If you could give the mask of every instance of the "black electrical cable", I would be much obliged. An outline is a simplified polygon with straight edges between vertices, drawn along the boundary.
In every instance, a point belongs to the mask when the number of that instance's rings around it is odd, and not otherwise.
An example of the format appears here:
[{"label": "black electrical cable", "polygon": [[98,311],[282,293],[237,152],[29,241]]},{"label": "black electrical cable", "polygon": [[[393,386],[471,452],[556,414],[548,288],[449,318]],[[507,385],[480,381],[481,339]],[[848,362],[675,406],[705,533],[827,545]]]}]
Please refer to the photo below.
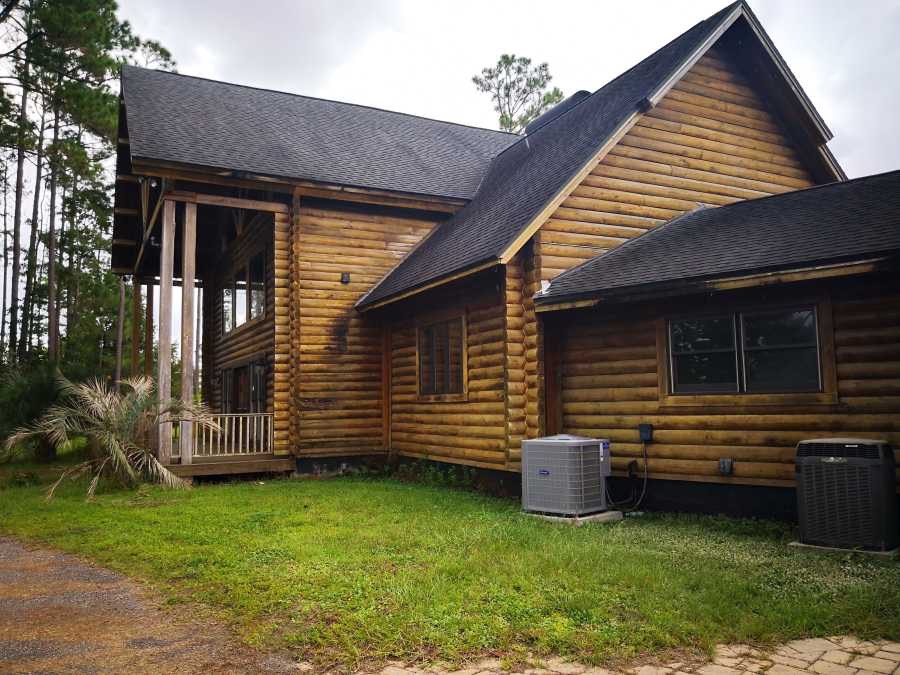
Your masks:
[{"label": "black electrical cable", "polygon": [[617,501],[613,499],[608,486],[608,480],[605,486],[605,491],[608,502],[626,512],[633,512],[639,507],[645,497],[648,483],[648,453],[646,443],[642,441],[643,475],[642,486],[640,496],[636,498],[636,491],[633,486],[632,491],[631,498],[625,500]]}]

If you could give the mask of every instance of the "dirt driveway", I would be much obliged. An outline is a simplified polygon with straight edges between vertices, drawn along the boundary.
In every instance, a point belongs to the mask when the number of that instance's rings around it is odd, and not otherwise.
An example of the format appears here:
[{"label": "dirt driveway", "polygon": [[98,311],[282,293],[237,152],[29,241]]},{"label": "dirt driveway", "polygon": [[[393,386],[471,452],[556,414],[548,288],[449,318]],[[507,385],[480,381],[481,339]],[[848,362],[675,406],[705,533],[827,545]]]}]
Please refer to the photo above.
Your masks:
[{"label": "dirt driveway", "polygon": [[184,609],[162,610],[145,589],[117,574],[91,565],[76,557],[31,546],[10,538],[0,537],[0,673],[96,673],[117,672],[193,673],[296,672],[300,668],[287,657],[257,652],[236,640],[224,627],[192,619]]}]

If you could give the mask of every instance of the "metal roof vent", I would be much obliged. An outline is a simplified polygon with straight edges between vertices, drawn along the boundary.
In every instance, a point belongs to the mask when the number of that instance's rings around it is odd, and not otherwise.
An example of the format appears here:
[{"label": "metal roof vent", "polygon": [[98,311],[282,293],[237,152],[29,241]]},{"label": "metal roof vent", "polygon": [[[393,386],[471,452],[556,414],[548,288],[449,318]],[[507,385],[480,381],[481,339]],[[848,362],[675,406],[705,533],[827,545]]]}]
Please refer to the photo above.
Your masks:
[{"label": "metal roof vent", "polygon": [[564,434],[523,441],[522,488],[523,511],[571,516],[581,516],[605,511],[607,507],[605,479],[610,475],[610,441]]},{"label": "metal roof vent", "polygon": [[895,493],[895,462],[893,450],[886,441],[848,438],[826,438],[801,441],[797,447],[795,466],[801,543],[840,548],[857,548],[886,551],[897,547],[900,540],[898,533],[897,500]]}]

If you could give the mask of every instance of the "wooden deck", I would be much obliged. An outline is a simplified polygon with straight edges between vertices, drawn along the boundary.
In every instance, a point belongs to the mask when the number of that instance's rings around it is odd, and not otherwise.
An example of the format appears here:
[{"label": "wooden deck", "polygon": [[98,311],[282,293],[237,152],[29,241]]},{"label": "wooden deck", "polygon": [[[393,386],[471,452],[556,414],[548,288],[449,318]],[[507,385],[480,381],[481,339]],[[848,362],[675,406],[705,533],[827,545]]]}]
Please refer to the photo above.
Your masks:
[{"label": "wooden deck", "polygon": [[296,470],[296,461],[294,457],[276,456],[272,454],[255,454],[251,455],[239,455],[211,457],[194,457],[192,463],[186,464],[174,463],[167,465],[168,469],[178,476],[183,478],[198,476],[229,475],[270,473],[287,473]]}]

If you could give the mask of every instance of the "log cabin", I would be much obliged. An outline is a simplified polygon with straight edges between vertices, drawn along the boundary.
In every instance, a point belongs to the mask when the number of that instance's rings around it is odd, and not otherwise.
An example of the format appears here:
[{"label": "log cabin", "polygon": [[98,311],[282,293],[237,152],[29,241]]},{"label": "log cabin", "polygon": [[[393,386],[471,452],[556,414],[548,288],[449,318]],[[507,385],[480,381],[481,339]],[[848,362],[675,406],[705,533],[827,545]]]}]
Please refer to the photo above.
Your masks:
[{"label": "log cabin", "polygon": [[[609,437],[617,476],[645,468],[659,505],[756,513],[791,510],[794,445],[809,436],[847,435],[900,440],[900,172],[849,181],[827,147],[830,131],[745,1],[725,6],[593,93],[579,90],[515,135],[355,105],[127,66],[122,70],[112,267],[133,281],[132,371],[139,371],[142,324],[145,373],[157,375],[161,396],[171,395],[173,286],[181,284],[181,397],[200,395],[220,421],[220,432],[161,425],[159,456],[183,476],[289,470],[300,460],[385,455],[438,461],[509,473],[520,472],[522,440],[560,432]],[[153,363],[154,295],[159,295],[158,360]],[[638,424],[654,425],[653,442],[638,443]],[[732,459],[730,473],[722,474],[719,459]]]}]

